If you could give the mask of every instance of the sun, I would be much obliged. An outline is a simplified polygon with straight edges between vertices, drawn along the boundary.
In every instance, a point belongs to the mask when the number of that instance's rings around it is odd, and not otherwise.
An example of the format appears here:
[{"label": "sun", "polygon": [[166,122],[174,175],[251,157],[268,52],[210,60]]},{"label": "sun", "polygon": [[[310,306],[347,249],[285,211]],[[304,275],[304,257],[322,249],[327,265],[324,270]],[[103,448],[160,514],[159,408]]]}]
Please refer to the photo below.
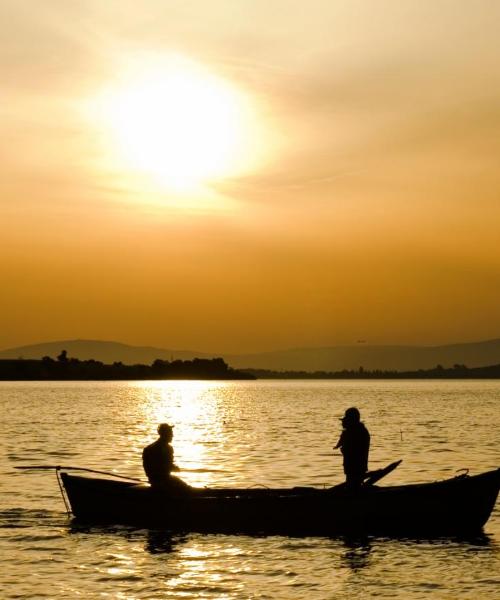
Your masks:
[{"label": "sun", "polygon": [[101,94],[94,106],[94,112],[105,130],[112,154],[130,170],[148,174],[166,187],[178,190],[194,188],[221,178],[234,176],[250,168],[258,155],[256,135],[258,130],[256,111],[250,100],[244,93],[196,63],[180,56],[171,56],[167,58],[143,61],[130,68]]}]

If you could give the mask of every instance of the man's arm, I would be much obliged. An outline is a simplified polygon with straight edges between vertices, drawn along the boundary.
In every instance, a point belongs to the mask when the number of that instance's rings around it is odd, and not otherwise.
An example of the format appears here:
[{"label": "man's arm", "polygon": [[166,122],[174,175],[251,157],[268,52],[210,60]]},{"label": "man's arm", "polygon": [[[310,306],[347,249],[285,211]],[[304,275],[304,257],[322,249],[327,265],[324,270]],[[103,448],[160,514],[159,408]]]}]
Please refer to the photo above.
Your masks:
[{"label": "man's arm", "polygon": [[342,432],[337,443],[333,448],[335,450],[342,447],[343,443],[343,441],[344,433]]},{"label": "man's arm", "polygon": [[167,448],[168,462],[168,467],[170,472],[176,472],[180,471],[179,467],[174,463],[174,451],[172,446],[168,444]]}]

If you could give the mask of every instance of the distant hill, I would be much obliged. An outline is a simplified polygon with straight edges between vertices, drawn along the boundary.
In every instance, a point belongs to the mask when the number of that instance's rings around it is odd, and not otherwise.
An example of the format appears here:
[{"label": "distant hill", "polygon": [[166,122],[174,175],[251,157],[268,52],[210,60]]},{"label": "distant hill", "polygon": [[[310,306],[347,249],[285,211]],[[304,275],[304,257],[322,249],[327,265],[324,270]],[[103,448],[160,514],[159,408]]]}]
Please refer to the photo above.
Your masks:
[{"label": "distant hill", "polygon": [[358,369],[411,371],[418,369],[430,369],[438,365],[448,368],[457,364],[472,367],[480,367],[500,363],[500,338],[488,341],[437,346],[400,346],[359,344],[321,348],[303,348],[261,353],[245,354],[204,353],[196,351],[134,346],[116,342],[87,340],[66,340],[19,347],[0,351],[0,358],[40,358],[47,355],[55,358],[64,348],[68,352],[68,356],[84,360],[94,359],[107,363],[118,361],[128,364],[150,364],[157,358],[165,360],[221,357],[233,368],[244,369],[248,368],[273,370],[334,371]]},{"label": "distant hill", "polygon": [[125,364],[150,364],[157,359],[169,360],[173,359],[188,360],[195,358],[212,358],[216,355],[209,355],[204,353],[184,350],[174,350],[144,346],[134,346],[112,341],[82,340],[63,340],[52,342],[23,346],[0,351],[0,359],[6,358],[11,359],[21,358],[30,359],[38,359],[44,356],[56,357],[63,349],[67,350],[68,356],[84,360],[94,359],[109,364],[116,362],[121,362]]},{"label": "distant hill", "polygon": [[500,363],[500,339],[488,341],[437,346],[399,346],[362,344],[319,348],[302,348],[263,353],[243,355],[224,355],[225,360],[234,368],[255,368],[276,370],[335,371],[357,369],[362,368],[372,370],[390,370],[407,371],[419,369],[430,369],[438,365],[445,367],[452,367],[456,364],[478,367]]}]

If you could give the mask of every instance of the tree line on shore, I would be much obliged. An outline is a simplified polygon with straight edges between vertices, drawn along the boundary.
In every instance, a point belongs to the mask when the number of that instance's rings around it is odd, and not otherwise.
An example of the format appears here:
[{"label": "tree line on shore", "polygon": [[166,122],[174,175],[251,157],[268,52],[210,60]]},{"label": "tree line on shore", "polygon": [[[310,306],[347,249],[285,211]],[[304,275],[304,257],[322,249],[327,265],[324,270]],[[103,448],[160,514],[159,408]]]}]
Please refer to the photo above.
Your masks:
[{"label": "tree line on shore", "polygon": [[245,371],[259,379],[495,379],[500,378],[500,364],[490,366],[469,368],[465,365],[456,364],[452,367],[446,368],[440,365],[430,369],[422,369],[410,371],[380,370],[368,370],[361,367],[355,370],[343,370],[331,372],[323,371],[308,372],[304,371],[276,371],[261,369],[246,369]]},{"label": "tree line on shore", "polygon": [[83,360],[69,357],[64,349],[55,360],[47,355],[40,360],[34,359],[8,359],[0,360],[0,380],[101,380],[202,379],[212,380],[221,379],[255,379],[254,375],[229,367],[222,358],[165,361],[160,359],[155,360],[151,365],[138,364],[134,365],[126,365],[121,362],[106,364],[93,359]]},{"label": "tree line on shore", "polygon": [[97,380],[206,379],[210,380],[223,379],[401,379],[493,379],[500,378],[500,365],[470,368],[462,364],[456,364],[449,369],[439,365],[430,369],[421,369],[412,371],[368,370],[361,367],[355,370],[325,371],[278,371],[250,368],[242,370],[232,369],[222,358],[204,359],[197,358],[190,360],[168,360],[157,359],[150,365],[141,364],[129,365],[118,362],[107,364],[93,359],[83,360],[68,357],[65,349],[55,359],[45,355],[42,359],[0,359],[0,380]]}]

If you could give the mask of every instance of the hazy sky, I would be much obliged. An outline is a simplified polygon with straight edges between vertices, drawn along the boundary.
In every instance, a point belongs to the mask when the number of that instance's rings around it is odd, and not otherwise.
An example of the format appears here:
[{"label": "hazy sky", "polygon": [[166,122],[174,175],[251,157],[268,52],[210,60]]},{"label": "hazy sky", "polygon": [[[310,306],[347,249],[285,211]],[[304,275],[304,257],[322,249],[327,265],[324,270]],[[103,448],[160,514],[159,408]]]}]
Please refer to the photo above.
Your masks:
[{"label": "hazy sky", "polygon": [[344,0],[197,0],[1,0],[0,5],[1,241],[0,347],[71,338],[103,339],[181,349],[239,352],[345,343],[442,343],[499,337],[500,327],[500,2],[493,0]]}]

